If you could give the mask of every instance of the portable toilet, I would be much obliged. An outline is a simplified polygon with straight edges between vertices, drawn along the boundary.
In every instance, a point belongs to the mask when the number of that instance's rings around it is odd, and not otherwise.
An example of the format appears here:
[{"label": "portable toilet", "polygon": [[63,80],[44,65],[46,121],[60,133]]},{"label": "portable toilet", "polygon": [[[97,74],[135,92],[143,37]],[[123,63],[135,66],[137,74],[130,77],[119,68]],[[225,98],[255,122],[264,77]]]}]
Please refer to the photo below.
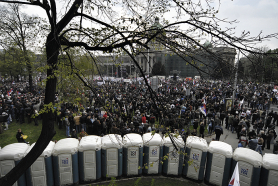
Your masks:
[{"label": "portable toilet", "polygon": [[220,185],[227,185],[229,184],[230,176],[230,170],[232,162],[233,152],[232,146],[226,143],[219,141],[211,141],[208,148],[207,159],[206,169],[205,173],[205,181],[211,184],[222,186]]},{"label": "portable toilet", "polygon": [[[179,134],[176,138],[175,134],[168,134],[170,135],[166,137],[164,135],[163,140],[164,145],[163,150],[163,156],[166,156],[169,158],[165,158],[163,157],[163,174],[168,175],[174,175],[179,176],[182,174],[184,151],[184,142],[181,136]],[[175,145],[177,148],[177,150],[176,151]],[[171,138],[173,139],[171,141],[170,137]],[[174,141],[175,146],[173,144]]]},{"label": "portable toilet", "polygon": [[187,177],[195,180],[202,181],[204,178],[204,174],[205,166],[207,155],[208,145],[206,140],[202,138],[195,136],[188,136],[186,142],[186,148],[185,153],[186,153],[183,171],[183,175]]},{"label": "portable toilet", "polygon": [[161,174],[162,172],[162,166],[163,148],[163,140],[161,136],[157,133],[151,134],[153,133],[145,133],[143,136],[143,150],[144,154],[143,159],[143,165],[148,167],[148,169],[143,168],[143,173],[146,174]]},{"label": "portable toilet", "polygon": [[77,139],[73,138],[66,138],[58,141],[55,145],[53,151],[53,160],[54,180],[55,186],[66,185],[71,185],[78,184],[79,182],[78,160],[78,146],[79,142]]},{"label": "portable toilet", "polygon": [[122,176],[122,172],[123,166],[122,161],[123,163],[123,147],[122,138],[120,135],[116,134],[109,134],[102,137],[101,154],[102,152],[101,159],[101,173],[103,178],[108,177],[117,177]]},{"label": "portable toilet", "polygon": [[[54,184],[53,170],[52,163],[52,152],[55,145],[56,144],[52,141],[50,141],[48,145],[43,152],[37,159],[28,169],[26,172],[26,181],[28,186],[53,186]],[[35,143],[33,143],[27,150],[25,153],[25,157],[28,154],[35,145]]]},{"label": "portable toilet", "polygon": [[278,159],[277,154],[264,153],[263,160],[260,179],[260,184],[258,185],[271,186],[276,186],[278,183]]},{"label": "portable toilet", "polygon": [[[4,147],[1,149],[0,154],[0,177],[3,177],[15,167],[20,161],[23,158],[26,151],[29,147],[30,146],[25,143],[14,143]],[[25,172],[17,181],[13,186],[26,186]]]},{"label": "portable toilet", "polygon": [[101,179],[101,137],[92,135],[93,136],[86,136],[81,139],[79,145],[79,156],[78,154],[79,162],[79,166],[80,182],[89,182]]},{"label": "portable toilet", "polygon": [[232,174],[237,163],[238,162],[239,175],[240,185],[243,186],[259,186],[261,168],[262,164],[262,156],[257,152],[253,150],[246,148],[236,148],[234,152],[233,157],[231,173]]},{"label": "portable toilet", "polygon": [[134,175],[140,175],[142,174],[143,164],[143,140],[140,134],[131,133],[129,134],[124,135],[123,140],[124,149],[123,150],[123,175],[129,176]]}]

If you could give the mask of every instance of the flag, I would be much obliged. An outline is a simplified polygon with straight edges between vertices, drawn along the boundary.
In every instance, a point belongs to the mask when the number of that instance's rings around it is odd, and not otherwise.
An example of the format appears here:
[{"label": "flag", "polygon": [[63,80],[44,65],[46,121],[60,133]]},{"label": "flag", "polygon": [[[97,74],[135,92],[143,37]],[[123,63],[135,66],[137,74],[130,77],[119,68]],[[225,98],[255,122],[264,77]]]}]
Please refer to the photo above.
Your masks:
[{"label": "flag", "polygon": [[200,111],[206,116],[206,104],[205,103],[200,107]]},{"label": "flag", "polygon": [[238,163],[237,163],[235,167],[234,171],[228,186],[240,186],[239,176]]},{"label": "flag", "polygon": [[10,95],[13,91],[13,88],[11,88],[7,93],[9,97]]}]

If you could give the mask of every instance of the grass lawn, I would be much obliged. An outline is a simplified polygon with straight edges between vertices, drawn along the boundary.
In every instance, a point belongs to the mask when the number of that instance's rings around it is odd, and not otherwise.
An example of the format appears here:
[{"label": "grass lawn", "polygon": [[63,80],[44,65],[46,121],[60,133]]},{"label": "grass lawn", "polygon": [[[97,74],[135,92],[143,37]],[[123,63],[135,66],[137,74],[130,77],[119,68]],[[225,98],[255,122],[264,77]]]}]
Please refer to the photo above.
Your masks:
[{"label": "grass lawn", "polygon": [[[25,122],[27,123],[22,124],[16,123],[15,119],[9,126],[9,128],[8,130],[4,130],[2,134],[0,134],[0,147],[2,148],[8,144],[17,143],[16,135],[19,128],[21,128],[22,132],[29,137],[25,140],[27,141],[31,144],[30,145],[35,142],[36,142],[41,132],[42,124],[41,125],[42,121],[40,119],[39,122],[39,126],[35,126],[33,121],[29,124],[28,125],[27,120],[25,117]],[[53,138],[53,140],[57,140],[57,141],[61,139],[66,138],[66,132],[64,128],[63,129],[59,129],[57,124],[55,122],[55,126],[56,134]]]},{"label": "grass lawn", "polygon": [[[26,123],[22,124],[17,123],[15,120],[9,125],[9,129],[8,130],[4,130],[2,134],[0,134],[0,147],[2,148],[8,144],[17,143],[16,135],[19,128],[21,128],[22,132],[29,137],[25,140],[27,141],[31,144],[30,145],[37,141],[38,138],[41,132],[42,122],[43,121],[39,120],[39,126],[36,126],[35,127],[33,119],[31,123],[27,123],[27,119],[26,117],[25,120]],[[57,141],[61,139],[66,138],[66,133],[65,128],[61,129],[59,129],[57,124],[55,122],[55,128],[56,134],[53,138],[53,140],[57,140]],[[189,128],[191,132],[193,131],[193,127],[191,124]],[[205,134],[207,134],[207,127],[205,127]],[[199,133],[199,128],[197,130]]]}]

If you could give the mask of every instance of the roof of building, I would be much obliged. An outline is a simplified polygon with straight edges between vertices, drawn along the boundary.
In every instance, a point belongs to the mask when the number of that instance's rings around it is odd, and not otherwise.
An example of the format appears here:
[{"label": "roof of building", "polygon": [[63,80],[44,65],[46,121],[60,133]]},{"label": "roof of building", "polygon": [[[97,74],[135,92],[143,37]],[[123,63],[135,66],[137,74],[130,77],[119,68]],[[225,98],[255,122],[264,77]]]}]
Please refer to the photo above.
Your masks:
[{"label": "roof of building", "polygon": [[159,19],[160,18],[156,17],[155,20],[154,24],[151,26],[151,29],[161,29],[164,27],[160,24]]}]

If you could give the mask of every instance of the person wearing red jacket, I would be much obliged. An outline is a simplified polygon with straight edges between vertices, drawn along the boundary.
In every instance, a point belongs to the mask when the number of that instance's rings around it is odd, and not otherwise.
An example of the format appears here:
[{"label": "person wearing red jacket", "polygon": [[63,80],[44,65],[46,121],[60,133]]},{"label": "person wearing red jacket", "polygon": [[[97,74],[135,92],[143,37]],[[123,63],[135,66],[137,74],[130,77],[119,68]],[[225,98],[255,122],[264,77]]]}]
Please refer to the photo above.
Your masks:
[{"label": "person wearing red jacket", "polygon": [[142,123],[146,123],[146,118],[144,114],[143,113],[142,119]]},{"label": "person wearing red jacket", "polygon": [[105,112],[106,113],[102,116],[106,119],[107,119],[107,112]]}]

